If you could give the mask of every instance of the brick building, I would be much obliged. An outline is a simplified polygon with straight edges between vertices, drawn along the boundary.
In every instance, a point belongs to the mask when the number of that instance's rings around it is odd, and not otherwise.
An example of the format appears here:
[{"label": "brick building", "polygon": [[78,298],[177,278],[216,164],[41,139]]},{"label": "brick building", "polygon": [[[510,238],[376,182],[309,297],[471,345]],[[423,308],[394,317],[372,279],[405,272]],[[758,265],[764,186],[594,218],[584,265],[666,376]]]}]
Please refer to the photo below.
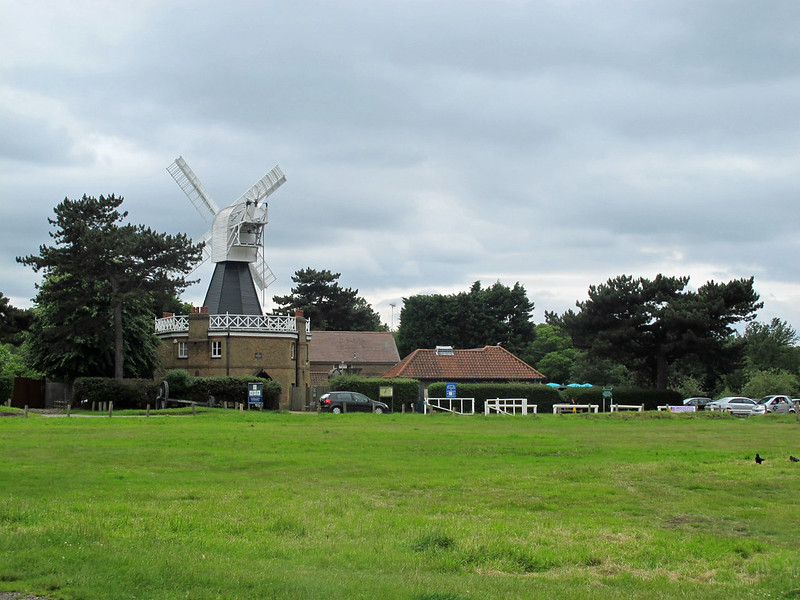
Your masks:
[{"label": "brick building", "polygon": [[297,311],[294,317],[269,315],[212,315],[204,308],[195,308],[192,314],[180,316],[168,315],[156,321],[156,332],[161,341],[159,352],[163,370],[182,369],[197,377],[230,376],[257,376],[277,381],[282,385],[281,408],[303,411],[310,401],[310,379],[309,344],[311,336],[301,310]]}]

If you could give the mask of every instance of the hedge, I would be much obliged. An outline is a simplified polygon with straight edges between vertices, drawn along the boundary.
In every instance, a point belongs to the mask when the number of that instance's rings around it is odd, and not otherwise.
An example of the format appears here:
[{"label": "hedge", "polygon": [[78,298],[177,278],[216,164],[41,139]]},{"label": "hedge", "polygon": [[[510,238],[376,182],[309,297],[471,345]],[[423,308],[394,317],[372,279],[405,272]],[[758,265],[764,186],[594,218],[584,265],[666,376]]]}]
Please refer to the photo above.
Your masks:
[{"label": "hedge", "polygon": [[105,402],[113,402],[113,406],[117,409],[134,409],[145,408],[148,403],[154,406],[156,397],[158,393],[158,383],[152,380],[140,379],[127,379],[119,380],[112,378],[90,377],[83,377],[75,380],[73,387],[71,401],[72,405],[84,408],[91,408],[93,404],[99,404]]},{"label": "hedge", "polygon": [[[419,396],[419,380],[399,378],[395,379],[362,377],[350,375],[340,375],[329,379],[331,390],[338,391],[349,391],[362,393],[372,399],[382,401],[389,405],[392,412],[400,412],[404,404],[408,410],[417,403]],[[392,387],[393,398],[380,398],[380,387]]]},{"label": "hedge", "polygon": [[[475,398],[475,412],[483,415],[485,400],[497,398],[526,398],[529,404],[536,404],[538,413],[552,412],[552,405],[563,401],[555,388],[541,384],[515,383],[457,383],[457,397],[462,398]],[[437,382],[429,385],[428,390],[428,398],[444,398],[446,394],[446,382]]]},{"label": "hedge", "polygon": [[[613,403],[624,405],[644,405],[645,410],[656,410],[658,406],[671,405],[682,405],[683,397],[679,392],[668,390],[661,390],[638,388],[629,388],[621,387],[612,389]],[[569,403],[574,399],[576,404],[597,404],[602,408],[604,403],[602,396],[603,387],[596,386],[589,388],[566,388],[560,393],[564,403]],[[610,400],[605,400],[606,410],[610,410]]]},{"label": "hedge", "polygon": [[[214,396],[216,405],[220,406],[226,400],[229,404],[246,403],[248,399],[248,383],[255,382],[264,384],[263,396],[264,408],[277,411],[282,388],[279,382],[253,377],[213,377],[209,378],[191,377],[177,370],[169,372],[165,378],[169,385],[169,398],[189,400],[203,405],[207,404],[210,394]],[[73,406],[91,408],[92,403],[113,402],[116,409],[144,409],[149,404],[155,409],[159,389],[160,381],[136,379],[90,378],[77,378],[74,384],[71,402]]]},{"label": "hedge", "polygon": [[11,397],[13,392],[14,376],[10,375],[4,375],[0,377],[0,403],[5,404]]}]

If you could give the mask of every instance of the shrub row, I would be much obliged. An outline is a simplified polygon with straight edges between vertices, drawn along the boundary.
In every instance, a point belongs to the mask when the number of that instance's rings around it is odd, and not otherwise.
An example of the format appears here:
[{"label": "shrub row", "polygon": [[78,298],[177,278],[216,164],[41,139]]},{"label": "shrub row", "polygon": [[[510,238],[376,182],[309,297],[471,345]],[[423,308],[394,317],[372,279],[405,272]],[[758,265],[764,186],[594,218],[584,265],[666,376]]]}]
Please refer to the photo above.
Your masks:
[{"label": "shrub row", "polygon": [[171,370],[166,373],[164,378],[169,385],[169,397],[193,401],[199,404],[206,404],[212,395],[216,405],[246,403],[248,399],[248,383],[263,383],[263,408],[267,410],[278,410],[282,387],[278,381],[249,376],[193,377],[185,370]]},{"label": "shrub row", "polygon": [[154,407],[158,389],[158,383],[152,380],[138,379],[129,379],[117,380],[112,378],[90,377],[83,377],[75,380],[72,391],[71,404],[75,407],[90,407],[94,404],[99,405],[105,402],[113,402],[115,409],[125,409],[144,408],[148,403]]},{"label": "shrub row", "polygon": [[[630,405],[644,405],[645,410],[656,410],[658,406],[671,405],[682,405],[683,397],[679,392],[668,390],[662,390],[635,388],[612,388],[613,404]],[[560,394],[563,402],[570,402],[574,400],[576,404],[596,404],[602,407],[604,403],[602,397],[603,387],[596,386],[589,388],[566,388]],[[609,411],[610,401],[606,400],[605,405]]]},{"label": "shrub row", "polygon": [[[348,375],[340,375],[330,379],[331,390],[340,390],[358,392],[363,394],[374,400],[380,400],[389,405],[392,412],[400,412],[404,403],[408,411],[412,405],[417,403],[420,394],[419,381],[412,379],[399,379],[371,378]],[[380,387],[392,387],[392,399],[380,397]]]},{"label": "shrub row", "polygon": [[[169,398],[187,400],[206,405],[210,396],[214,396],[217,407],[227,402],[231,405],[238,403],[246,403],[248,399],[248,383],[255,382],[264,384],[263,397],[264,409],[277,410],[282,389],[280,383],[255,377],[212,377],[208,378],[192,377],[185,370],[168,371],[164,379],[169,383]],[[142,409],[149,405],[155,408],[159,389],[160,381],[133,379],[118,380],[107,378],[78,378],[73,385],[72,406],[81,406],[113,402],[116,409]]]},{"label": "shrub row", "polygon": [[12,375],[2,375],[0,378],[0,403],[6,403],[11,397],[13,392],[14,376]]}]

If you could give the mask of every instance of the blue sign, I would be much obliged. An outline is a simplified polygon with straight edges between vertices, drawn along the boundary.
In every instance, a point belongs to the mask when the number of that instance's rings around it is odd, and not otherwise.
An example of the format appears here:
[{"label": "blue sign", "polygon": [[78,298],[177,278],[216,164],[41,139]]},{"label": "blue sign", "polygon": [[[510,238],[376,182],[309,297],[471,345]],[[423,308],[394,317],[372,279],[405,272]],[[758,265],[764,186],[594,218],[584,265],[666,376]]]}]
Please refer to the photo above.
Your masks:
[{"label": "blue sign", "polygon": [[248,403],[251,405],[263,405],[263,383],[248,383]]},{"label": "blue sign", "polygon": [[455,398],[457,397],[456,388],[456,383],[446,383],[446,398]]}]

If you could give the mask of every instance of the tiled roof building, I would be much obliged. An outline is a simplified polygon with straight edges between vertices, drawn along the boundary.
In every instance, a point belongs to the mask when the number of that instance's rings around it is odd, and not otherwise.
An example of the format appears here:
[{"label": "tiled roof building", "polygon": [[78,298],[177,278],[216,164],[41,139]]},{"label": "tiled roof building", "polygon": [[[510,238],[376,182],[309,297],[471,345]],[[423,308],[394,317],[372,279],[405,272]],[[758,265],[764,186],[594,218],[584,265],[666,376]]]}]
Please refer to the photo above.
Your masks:
[{"label": "tiled roof building", "polygon": [[543,374],[500,346],[488,346],[478,349],[453,349],[449,347],[438,347],[434,349],[419,349],[413,352],[382,376],[386,378],[409,378],[421,380],[425,389],[429,383],[446,381],[459,382],[519,382],[542,383],[547,379]]},{"label": "tiled roof building", "polygon": [[312,385],[321,385],[326,381],[332,370],[337,369],[342,365],[350,372],[367,377],[380,377],[385,371],[398,363],[400,359],[393,335],[389,332],[320,331],[315,331],[310,346],[310,354]]}]

